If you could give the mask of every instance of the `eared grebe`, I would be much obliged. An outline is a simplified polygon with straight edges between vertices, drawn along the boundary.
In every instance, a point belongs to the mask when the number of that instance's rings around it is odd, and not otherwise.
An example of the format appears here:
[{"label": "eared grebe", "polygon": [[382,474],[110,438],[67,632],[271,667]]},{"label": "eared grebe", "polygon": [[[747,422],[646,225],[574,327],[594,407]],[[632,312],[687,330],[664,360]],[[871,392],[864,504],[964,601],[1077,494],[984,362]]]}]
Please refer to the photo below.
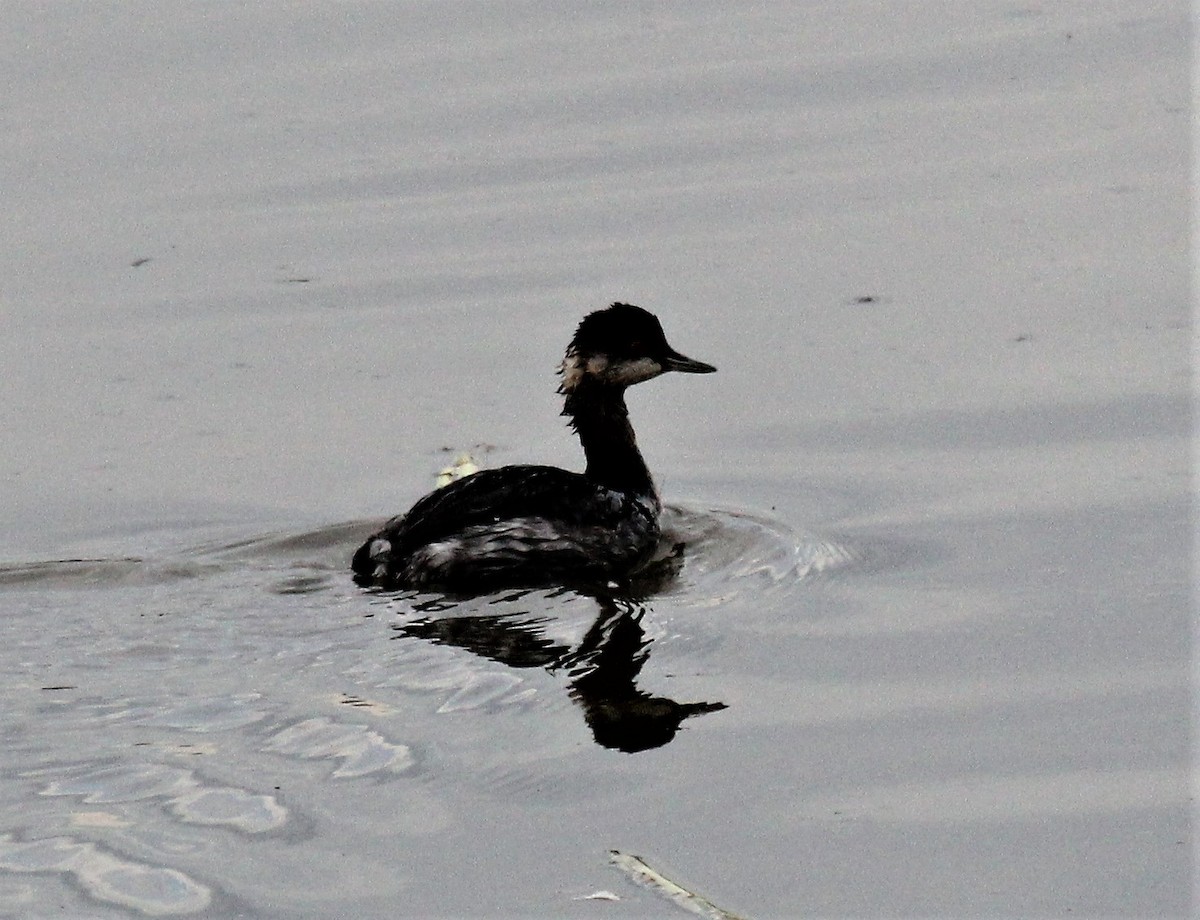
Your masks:
[{"label": "eared grebe", "polygon": [[393,588],[440,588],[456,591],[475,591],[506,586],[603,583],[620,577],[648,559],[658,543],[661,506],[652,478],[637,447],[624,400],[625,388],[668,372],[711,373],[717,368],[679,354],[668,345],[657,317],[637,306],[617,302],[582,319],[560,367],[563,413],[581,440],[587,469],[581,474],[547,466],[517,465],[473,473],[420,499],[408,513],[392,519],[356,551],[352,564],[358,583]]}]

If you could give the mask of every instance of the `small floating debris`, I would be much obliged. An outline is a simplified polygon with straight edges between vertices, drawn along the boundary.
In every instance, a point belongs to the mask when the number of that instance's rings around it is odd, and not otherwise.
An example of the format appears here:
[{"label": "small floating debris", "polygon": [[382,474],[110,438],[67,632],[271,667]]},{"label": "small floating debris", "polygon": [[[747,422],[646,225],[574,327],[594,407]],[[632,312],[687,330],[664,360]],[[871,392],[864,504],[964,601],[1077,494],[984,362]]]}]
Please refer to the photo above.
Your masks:
[{"label": "small floating debris", "polygon": [[478,471],[479,467],[469,452],[464,452],[459,454],[451,465],[441,470],[436,478],[436,487],[441,488]]},{"label": "small floating debris", "polygon": [[660,874],[646,863],[641,857],[623,853],[617,850],[609,850],[610,862],[637,883],[664,896],[682,908],[696,915],[712,920],[746,920],[744,918],[720,908],[700,895],[688,890]]},{"label": "small floating debris", "polygon": [[382,702],[343,692],[332,700],[337,704],[365,710],[374,715],[381,716],[392,715],[394,708]]},{"label": "small floating debris", "polygon": [[577,901],[590,900],[619,901],[622,899],[613,892],[605,890],[600,890],[587,895],[578,896],[572,899]]}]

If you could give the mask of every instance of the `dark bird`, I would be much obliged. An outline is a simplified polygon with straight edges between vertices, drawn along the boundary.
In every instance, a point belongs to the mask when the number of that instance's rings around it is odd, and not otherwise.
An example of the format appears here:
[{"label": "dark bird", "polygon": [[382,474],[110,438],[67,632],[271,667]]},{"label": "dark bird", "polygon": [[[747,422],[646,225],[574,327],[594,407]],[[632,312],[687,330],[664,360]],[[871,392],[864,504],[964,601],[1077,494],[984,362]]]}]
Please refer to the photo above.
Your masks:
[{"label": "dark bird", "polygon": [[637,445],[624,399],[626,388],[668,372],[711,373],[717,368],[681,355],[668,345],[657,317],[634,305],[615,303],[584,318],[577,329],[560,368],[563,413],[579,437],[587,460],[583,474],[546,466],[516,465],[476,472],[423,497],[405,514],[391,519],[356,551],[352,564],[357,583],[392,588],[431,588],[468,593],[502,587],[545,585],[600,585],[623,578],[648,561],[659,542],[661,501]]}]

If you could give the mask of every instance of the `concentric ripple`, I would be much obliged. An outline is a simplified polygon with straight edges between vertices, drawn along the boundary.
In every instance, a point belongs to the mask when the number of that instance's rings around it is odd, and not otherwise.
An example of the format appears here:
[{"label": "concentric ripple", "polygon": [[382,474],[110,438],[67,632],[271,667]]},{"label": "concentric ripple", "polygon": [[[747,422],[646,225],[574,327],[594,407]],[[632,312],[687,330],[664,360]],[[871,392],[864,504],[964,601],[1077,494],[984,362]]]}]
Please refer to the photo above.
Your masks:
[{"label": "concentric ripple", "polygon": [[795,530],[776,520],[745,511],[729,509],[698,509],[682,506],[670,506],[664,510],[663,526],[666,539],[685,544],[685,562],[679,579],[669,591],[674,601],[685,606],[713,606],[751,595],[758,596],[793,590],[801,582],[810,581],[855,563],[861,555],[849,546]]}]

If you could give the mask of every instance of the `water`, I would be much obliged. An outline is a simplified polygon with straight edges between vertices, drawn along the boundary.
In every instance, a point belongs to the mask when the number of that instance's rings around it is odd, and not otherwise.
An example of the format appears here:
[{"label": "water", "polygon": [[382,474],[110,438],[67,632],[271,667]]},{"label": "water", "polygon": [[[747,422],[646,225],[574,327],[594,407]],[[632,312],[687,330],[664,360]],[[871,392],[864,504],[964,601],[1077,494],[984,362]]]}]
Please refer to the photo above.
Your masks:
[{"label": "water", "polygon": [[[1192,522],[1187,9],[1181,3],[1017,5],[846,2],[623,9],[346,3],[307,11],[152,3],[64,10],[13,4],[2,39],[12,89],[0,109],[1,170],[0,337],[0,914],[18,916],[666,916],[680,909],[610,866],[609,850],[640,855],[665,876],[746,917],[1184,915],[1191,911]],[[552,371],[580,316],[615,299],[655,310],[674,346],[721,369],[705,379],[662,378],[630,392],[631,415],[683,551],[629,597],[522,591],[466,601],[362,591],[348,578],[348,556],[380,520],[409,506],[462,449],[489,465],[535,461],[579,469],[578,449],[560,421]]]},{"label": "water", "polygon": [[[325,852],[331,837],[375,842],[400,863],[387,889],[398,895],[414,887],[412,861],[457,839],[484,808],[505,813],[584,802],[586,810],[628,808],[626,761],[608,752],[658,749],[725,709],[719,697],[735,688],[718,664],[730,636],[721,621],[733,611],[750,627],[801,589],[853,564],[852,549],[797,535],[772,522],[733,512],[668,509],[669,544],[686,546],[637,597],[594,598],[563,591],[518,592],[472,600],[362,592],[346,578],[347,560],[370,521],[305,533],[214,543],[153,558],[90,559],[7,566],[0,573],[17,643],[9,658],[10,705],[3,722],[9,797],[22,805],[22,821],[0,843],[0,865],[12,873],[41,873],[37,882],[12,888],[37,904],[76,888],[100,902],[155,914],[239,910],[318,911],[311,890],[289,876],[228,874],[229,866],[262,864],[261,850]],[[456,912],[490,902],[523,912],[544,896],[466,886],[471,901],[412,890],[401,896],[414,912]],[[537,857],[550,894],[603,882],[603,869],[584,878],[555,872],[555,853],[513,856],[517,868]],[[355,891],[342,890],[339,910],[372,910]]]},{"label": "water", "polygon": [[[560,591],[514,592],[469,601],[360,591],[346,576],[347,557],[376,521],[206,544],[153,556],[8,565],[0,573],[8,622],[3,760],[8,827],[0,845],[7,910],[35,913],[56,904],[141,912],[282,915],[350,913],[591,915],[598,902],[573,900],[620,883],[603,858],[609,846],[664,856],[710,897],[781,914],[821,876],[829,902],[871,904],[872,892],[852,887],[849,867],[828,864],[830,847],[864,851],[877,867],[918,846],[945,860],[964,839],[982,847],[985,862],[1014,847],[1067,845],[1066,829],[1120,850],[1115,830],[1143,838],[1164,827],[1186,840],[1177,773],[1166,765],[1180,741],[1160,735],[1162,722],[1188,704],[1176,668],[1124,654],[1119,665],[1063,660],[1054,609],[999,610],[995,594],[939,583],[947,549],[918,541],[858,543],[798,533],[767,517],[688,506],[667,511],[670,540],[687,548],[641,596],[606,600]],[[606,907],[625,916],[661,910],[650,892],[621,889],[626,901]],[[999,912],[998,896],[967,890],[956,897]],[[1127,876],[1090,895],[1096,905],[1121,895]]]}]

